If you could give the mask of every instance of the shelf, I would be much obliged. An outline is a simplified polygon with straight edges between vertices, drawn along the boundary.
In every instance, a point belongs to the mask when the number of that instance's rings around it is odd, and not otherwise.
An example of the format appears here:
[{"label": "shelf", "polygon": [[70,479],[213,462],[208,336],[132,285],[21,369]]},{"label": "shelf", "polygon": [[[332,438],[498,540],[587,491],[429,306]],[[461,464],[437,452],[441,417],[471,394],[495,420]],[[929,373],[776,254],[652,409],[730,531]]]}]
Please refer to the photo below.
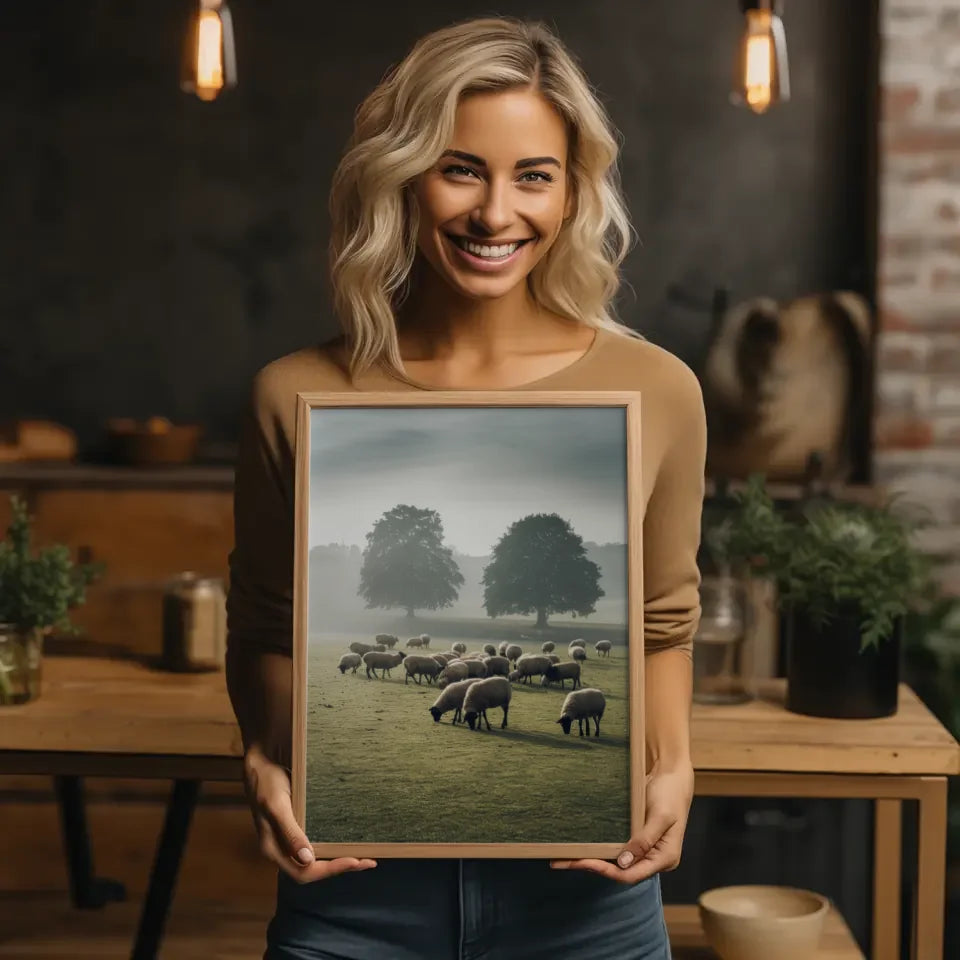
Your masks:
[{"label": "shelf", "polygon": [[[708,946],[700,924],[698,907],[694,905],[676,905],[666,904],[664,910],[674,960],[717,960],[717,954]],[[858,946],[842,916],[832,907],[827,917],[819,950],[809,960],[865,960],[865,956]]]}]

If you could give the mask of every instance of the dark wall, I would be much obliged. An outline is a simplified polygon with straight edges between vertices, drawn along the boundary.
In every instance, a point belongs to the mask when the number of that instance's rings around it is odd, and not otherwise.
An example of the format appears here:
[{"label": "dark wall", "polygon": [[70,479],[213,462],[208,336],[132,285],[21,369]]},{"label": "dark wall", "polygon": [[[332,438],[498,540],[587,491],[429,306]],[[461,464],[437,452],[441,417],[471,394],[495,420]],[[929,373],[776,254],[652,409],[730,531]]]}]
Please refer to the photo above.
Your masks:
[{"label": "dark wall", "polygon": [[[98,443],[105,417],[161,415],[204,422],[212,439],[233,439],[238,408],[254,370],[273,357],[333,333],[326,277],[327,187],[358,102],[420,33],[453,19],[490,11],[486,4],[399,3],[233,2],[242,87],[220,102],[205,104],[179,91],[177,79],[186,2],[130,3],[124,0],[17,3],[6,12],[0,47],[7,82],[0,86],[4,121],[0,130],[0,414],[52,417],[78,430],[88,451]],[[817,288],[850,287],[872,293],[872,267],[867,226],[868,0],[788,2],[786,16],[794,100],[762,118],[731,107],[727,98],[740,21],[737,1],[649,0],[501,3],[495,12],[539,16],[553,23],[584,64],[624,136],[623,178],[641,243],[629,257],[621,314],[632,324],[697,366],[713,287],[722,284],[736,297],[760,292],[785,297]]]}]

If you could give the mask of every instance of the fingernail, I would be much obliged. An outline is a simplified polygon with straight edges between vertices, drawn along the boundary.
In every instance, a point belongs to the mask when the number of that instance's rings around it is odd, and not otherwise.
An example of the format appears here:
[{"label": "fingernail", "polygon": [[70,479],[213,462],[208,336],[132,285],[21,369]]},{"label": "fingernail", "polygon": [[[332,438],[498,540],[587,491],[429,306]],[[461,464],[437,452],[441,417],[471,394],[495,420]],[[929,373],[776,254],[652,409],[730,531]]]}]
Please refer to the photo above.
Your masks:
[{"label": "fingernail", "polygon": [[308,864],[314,861],[315,857],[311,848],[305,846],[298,851],[296,855],[297,860],[303,864]]},{"label": "fingernail", "polygon": [[620,855],[617,862],[623,869],[628,867],[634,862],[634,856],[632,852],[628,850],[624,850]]}]

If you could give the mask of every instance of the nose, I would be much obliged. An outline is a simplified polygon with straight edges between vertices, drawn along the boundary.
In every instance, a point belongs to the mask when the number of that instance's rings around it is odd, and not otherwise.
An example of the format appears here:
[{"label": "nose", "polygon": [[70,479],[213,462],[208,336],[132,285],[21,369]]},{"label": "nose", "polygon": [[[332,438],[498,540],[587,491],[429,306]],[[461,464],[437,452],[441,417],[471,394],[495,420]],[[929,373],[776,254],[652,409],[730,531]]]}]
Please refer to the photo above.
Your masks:
[{"label": "nose", "polygon": [[472,219],[480,228],[483,233],[493,236],[501,232],[512,223],[512,214],[510,210],[509,191],[508,185],[491,178],[485,186],[481,203],[471,214]]}]

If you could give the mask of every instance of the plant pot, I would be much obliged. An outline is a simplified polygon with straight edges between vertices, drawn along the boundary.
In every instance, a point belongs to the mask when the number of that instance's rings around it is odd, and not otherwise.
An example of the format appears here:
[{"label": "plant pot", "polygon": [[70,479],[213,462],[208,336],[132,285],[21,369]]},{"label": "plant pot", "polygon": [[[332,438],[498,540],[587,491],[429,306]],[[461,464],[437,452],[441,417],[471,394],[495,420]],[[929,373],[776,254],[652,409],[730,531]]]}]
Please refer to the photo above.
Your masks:
[{"label": "plant pot", "polygon": [[0,624],[0,706],[23,704],[39,697],[41,684],[43,632],[39,630],[21,631],[9,624]]},{"label": "plant pot", "polygon": [[792,712],[813,716],[842,719],[862,719],[889,716],[897,711],[903,626],[903,618],[897,620],[891,636],[881,639],[878,644],[861,649],[861,634],[858,614],[850,610],[842,610],[821,626],[811,622],[803,610],[793,610],[784,617],[787,649],[787,687],[786,708]]}]

